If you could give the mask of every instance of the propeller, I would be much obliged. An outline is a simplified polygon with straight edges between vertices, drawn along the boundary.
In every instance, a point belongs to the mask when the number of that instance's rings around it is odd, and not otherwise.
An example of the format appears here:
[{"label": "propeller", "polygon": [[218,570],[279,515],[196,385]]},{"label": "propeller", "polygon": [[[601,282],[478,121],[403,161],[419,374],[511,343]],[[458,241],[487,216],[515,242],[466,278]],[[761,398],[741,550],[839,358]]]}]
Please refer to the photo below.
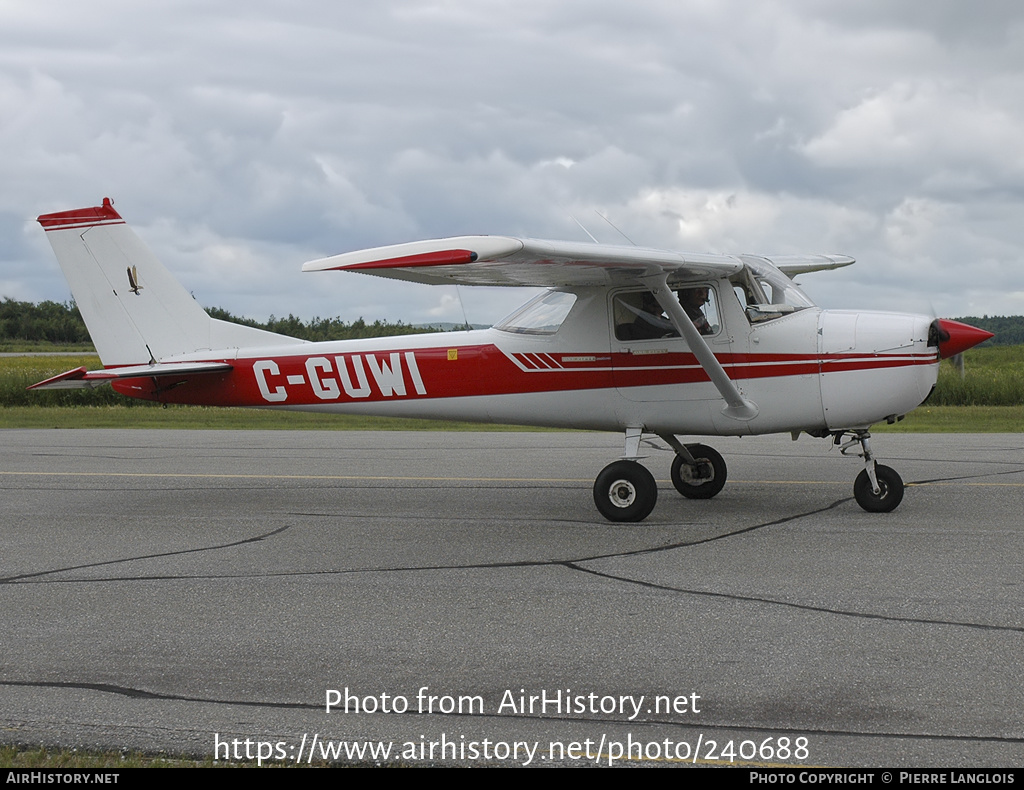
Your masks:
[{"label": "propeller", "polygon": [[958,370],[961,379],[965,378],[964,358],[962,353],[959,353],[949,358],[949,362]]}]

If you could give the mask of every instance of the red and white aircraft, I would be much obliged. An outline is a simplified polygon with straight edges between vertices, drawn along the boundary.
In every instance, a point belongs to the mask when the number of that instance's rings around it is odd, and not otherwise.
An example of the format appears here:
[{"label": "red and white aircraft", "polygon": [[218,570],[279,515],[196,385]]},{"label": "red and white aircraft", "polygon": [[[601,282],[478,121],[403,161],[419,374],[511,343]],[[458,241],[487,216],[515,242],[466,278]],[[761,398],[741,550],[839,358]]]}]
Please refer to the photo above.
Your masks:
[{"label": "red and white aircraft", "polygon": [[613,521],[641,521],[653,510],[658,495],[654,476],[639,462],[644,434],[660,436],[677,453],[670,471],[675,488],[687,498],[713,498],[726,482],[726,465],[718,451],[677,437],[801,432],[858,450],[864,465],[854,485],[856,500],[868,511],[891,511],[901,502],[904,486],[895,470],[875,463],[869,444],[870,425],[899,419],[924,401],[935,384],[939,362],[992,336],[974,327],[922,315],[818,309],[791,280],[798,274],[850,265],[852,257],[818,255],[791,257],[695,254],[640,248],[487,236],[471,236],[416,242],[349,253],[306,263],[302,270],[359,272],[429,284],[540,286],[549,288],[491,329],[374,339],[312,343],[210,318],[139,240],[106,198],[101,206],[39,216],[103,362],[104,370],[77,368],[33,386],[37,388],[93,387],[109,383],[123,395],[169,403],[252,407],[480,421],[623,432],[625,453],[597,475],[593,497],[600,512]]}]

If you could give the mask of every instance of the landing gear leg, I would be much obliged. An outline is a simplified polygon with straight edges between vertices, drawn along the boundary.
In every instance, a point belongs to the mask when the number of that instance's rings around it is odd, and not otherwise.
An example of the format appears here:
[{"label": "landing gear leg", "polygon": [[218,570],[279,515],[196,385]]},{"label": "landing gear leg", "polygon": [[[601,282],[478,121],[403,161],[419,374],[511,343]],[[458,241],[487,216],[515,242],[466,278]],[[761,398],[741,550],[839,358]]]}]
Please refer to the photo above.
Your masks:
[{"label": "landing gear leg", "polygon": [[[900,476],[894,469],[876,463],[870,448],[870,432],[866,430],[853,431],[855,437],[840,446],[840,451],[845,455],[848,449],[857,444],[861,445],[861,452],[857,454],[864,459],[864,468],[855,480],[854,489],[855,499],[862,508],[870,512],[892,512],[902,501],[905,486]],[[843,434],[837,434],[835,443],[839,444]]]}]

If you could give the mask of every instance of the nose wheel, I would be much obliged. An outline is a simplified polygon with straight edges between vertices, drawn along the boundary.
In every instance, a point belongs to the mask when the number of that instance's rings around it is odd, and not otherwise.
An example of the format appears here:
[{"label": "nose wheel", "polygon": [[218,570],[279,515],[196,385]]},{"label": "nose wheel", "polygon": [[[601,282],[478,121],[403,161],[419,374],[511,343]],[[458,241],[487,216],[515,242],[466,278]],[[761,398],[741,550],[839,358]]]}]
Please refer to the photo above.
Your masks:
[{"label": "nose wheel", "polygon": [[[887,466],[876,464],[869,445],[870,433],[866,430],[853,431],[855,437],[840,446],[840,452],[845,455],[852,446],[859,444],[861,449],[860,457],[864,458],[864,468],[857,477],[854,484],[854,495],[857,502],[867,512],[891,512],[901,503],[904,493],[905,487],[901,477],[895,470]],[[843,433],[836,433],[835,444],[840,445]]]},{"label": "nose wheel", "polygon": [[867,471],[862,469],[855,481],[854,488],[855,499],[862,508],[869,512],[890,512],[896,508],[902,500],[904,493],[904,484],[899,474],[893,469],[887,466],[875,464],[874,471],[878,489],[877,494],[872,486],[872,482]]}]

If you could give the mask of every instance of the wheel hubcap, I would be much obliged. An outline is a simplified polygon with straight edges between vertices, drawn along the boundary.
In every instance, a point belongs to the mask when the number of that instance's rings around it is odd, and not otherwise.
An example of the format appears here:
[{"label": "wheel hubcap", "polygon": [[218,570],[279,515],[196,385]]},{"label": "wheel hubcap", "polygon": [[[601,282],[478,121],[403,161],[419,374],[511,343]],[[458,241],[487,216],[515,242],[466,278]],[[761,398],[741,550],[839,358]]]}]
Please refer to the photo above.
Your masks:
[{"label": "wheel hubcap", "polygon": [[613,505],[620,508],[626,508],[633,504],[636,498],[636,490],[634,485],[627,479],[616,480],[610,487],[609,492],[609,498]]}]

